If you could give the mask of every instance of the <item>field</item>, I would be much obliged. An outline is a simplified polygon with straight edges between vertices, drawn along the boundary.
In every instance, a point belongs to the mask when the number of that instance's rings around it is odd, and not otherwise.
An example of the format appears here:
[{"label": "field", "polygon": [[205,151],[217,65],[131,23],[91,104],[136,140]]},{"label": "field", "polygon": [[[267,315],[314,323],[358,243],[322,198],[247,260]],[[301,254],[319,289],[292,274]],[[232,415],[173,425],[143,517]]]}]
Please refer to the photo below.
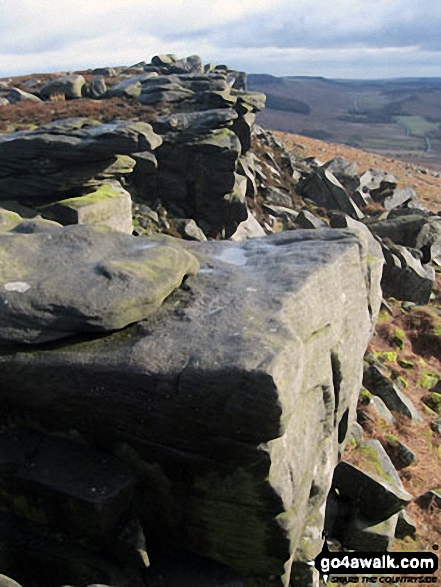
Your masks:
[{"label": "field", "polygon": [[350,80],[332,80],[324,78],[292,77],[278,78],[266,75],[249,75],[250,89],[264,92],[268,96],[267,107],[259,116],[257,121],[264,127],[284,132],[295,133],[314,138],[374,151],[387,156],[399,157],[426,166],[441,170],[441,79],[377,80],[372,81]]}]

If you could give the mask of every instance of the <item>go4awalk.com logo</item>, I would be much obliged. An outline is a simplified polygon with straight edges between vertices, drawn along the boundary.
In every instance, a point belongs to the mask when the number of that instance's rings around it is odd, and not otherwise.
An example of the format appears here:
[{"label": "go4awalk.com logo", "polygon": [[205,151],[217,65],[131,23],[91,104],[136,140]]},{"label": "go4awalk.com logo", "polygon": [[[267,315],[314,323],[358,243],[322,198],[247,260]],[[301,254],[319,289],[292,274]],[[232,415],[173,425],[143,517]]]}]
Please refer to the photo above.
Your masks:
[{"label": "go4awalk.com logo", "polygon": [[437,578],[432,575],[438,570],[438,556],[432,552],[402,552],[398,553],[358,552],[354,553],[336,552],[330,552],[325,541],[323,551],[315,558],[315,566],[325,583],[328,581],[329,577],[336,578],[335,582],[343,583],[386,584],[432,584],[437,583]]}]

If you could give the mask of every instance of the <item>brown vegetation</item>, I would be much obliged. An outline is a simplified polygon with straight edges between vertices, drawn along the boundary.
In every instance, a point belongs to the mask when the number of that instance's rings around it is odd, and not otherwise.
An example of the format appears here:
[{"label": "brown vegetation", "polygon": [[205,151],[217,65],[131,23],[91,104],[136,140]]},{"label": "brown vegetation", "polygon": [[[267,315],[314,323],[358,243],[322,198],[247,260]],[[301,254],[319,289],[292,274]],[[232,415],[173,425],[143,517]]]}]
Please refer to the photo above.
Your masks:
[{"label": "brown vegetation", "polygon": [[12,132],[19,130],[32,128],[55,120],[73,117],[85,117],[107,122],[119,119],[127,120],[131,119],[151,122],[154,118],[154,111],[151,107],[141,105],[138,101],[121,98],[114,98],[103,100],[95,100],[85,98],[76,100],[52,100],[38,104],[26,101],[20,102],[14,105],[0,107],[0,132]]}]

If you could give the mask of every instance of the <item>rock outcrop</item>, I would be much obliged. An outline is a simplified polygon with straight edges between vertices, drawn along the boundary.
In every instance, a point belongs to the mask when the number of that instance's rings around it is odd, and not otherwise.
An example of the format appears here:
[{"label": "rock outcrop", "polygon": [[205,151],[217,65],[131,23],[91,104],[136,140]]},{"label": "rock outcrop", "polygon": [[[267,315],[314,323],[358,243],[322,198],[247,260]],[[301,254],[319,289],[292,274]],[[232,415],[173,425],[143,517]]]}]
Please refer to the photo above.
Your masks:
[{"label": "rock outcrop", "polygon": [[[18,235],[31,265],[39,263],[31,245],[37,239],[43,265],[59,248],[59,269],[50,265],[47,270],[57,282],[68,277],[62,271],[63,240],[74,261],[77,241],[90,252],[90,279],[134,280],[142,288],[142,260],[162,250],[171,252],[181,280],[185,272],[184,260],[197,256],[202,269],[166,300],[155,315],[126,330],[103,337],[68,340],[60,346],[37,347],[34,351],[9,344],[1,355],[0,397],[9,410],[2,415],[10,422],[19,422],[21,413],[28,413],[30,426],[47,433],[72,434],[94,450],[103,450],[126,463],[140,487],[137,506],[145,533],[162,544],[185,548],[224,564],[247,578],[247,584],[289,585],[291,566],[309,562],[320,550],[326,500],[338,454],[353,416],[361,378],[362,358],[379,305],[378,264],[368,253],[366,242],[349,231],[302,231],[236,243],[188,243],[180,253],[183,262],[177,261],[175,245],[109,233],[86,227],[67,227],[46,235]],[[64,289],[55,288],[60,301],[50,304],[55,327],[64,332],[77,330],[64,322],[77,312],[69,301],[69,314],[60,302],[78,290],[90,291],[109,313],[109,303],[84,273],[78,285],[73,271]],[[9,287],[7,307],[33,293]],[[36,525],[49,533],[62,530],[50,522],[53,512]],[[126,262],[98,261],[100,257],[111,258],[110,243],[115,243],[118,257]],[[37,516],[45,513],[38,505],[43,498],[39,489],[31,500]],[[21,515],[27,524],[35,522],[27,513],[9,508],[12,515]],[[2,338],[21,340],[4,325]],[[5,233],[5,238],[12,248],[16,235]],[[29,315],[21,303],[14,312]],[[94,257],[102,269],[94,271]]]},{"label": "rock outcrop", "polygon": [[0,234],[0,342],[37,343],[60,339],[78,333],[116,330],[143,319],[154,313],[169,294],[181,284],[185,276],[198,272],[197,259],[173,242],[144,243],[131,236],[89,226],[71,226],[67,228],[24,235],[16,232]]},{"label": "rock outcrop", "polygon": [[[181,575],[199,587],[318,587],[309,563],[321,550],[323,527],[347,549],[389,550],[395,537],[407,532],[403,507],[411,500],[394,469],[412,466],[418,456],[392,435],[379,441],[366,440],[354,417],[368,430],[377,416],[388,427],[405,418],[419,424],[430,408],[438,410],[438,389],[433,389],[421,413],[406,394],[405,379],[382,365],[375,353],[362,360],[383,296],[423,305],[430,299],[440,256],[440,218],[422,208],[413,189],[399,187],[391,174],[373,169],[359,175],[356,166],[339,157],[324,163],[292,154],[276,136],[254,124],[256,115],[264,106],[265,96],[247,90],[246,74],[221,65],[203,65],[200,57],[165,54],[130,67],[100,68],[15,88],[12,83],[0,85],[1,98],[11,110],[30,99],[38,109],[52,106],[44,101],[76,100],[66,106],[103,104],[102,112],[123,105],[136,110],[136,120],[71,118],[0,136],[0,439],[0,569],[24,585],[71,584],[108,584],[116,587],[181,586]],[[432,344],[439,332],[436,314],[426,328]],[[340,456],[348,439],[356,464]],[[439,503],[437,493],[419,499],[423,507]],[[434,418],[431,431],[438,435],[440,424]],[[404,334],[393,337],[403,348]],[[409,312],[409,325],[419,317]]]}]

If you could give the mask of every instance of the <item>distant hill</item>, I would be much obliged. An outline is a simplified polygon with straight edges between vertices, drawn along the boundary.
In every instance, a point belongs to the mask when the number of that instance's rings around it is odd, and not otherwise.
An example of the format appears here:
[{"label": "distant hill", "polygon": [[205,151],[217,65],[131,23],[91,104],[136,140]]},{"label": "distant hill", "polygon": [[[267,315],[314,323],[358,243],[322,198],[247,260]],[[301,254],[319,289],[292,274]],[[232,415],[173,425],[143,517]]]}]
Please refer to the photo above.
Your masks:
[{"label": "distant hill", "polygon": [[422,162],[429,165],[441,166],[441,78],[418,78],[371,80],[351,80],[298,76],[278,77],[266,74],[249,74],[248,79],[249,89],[264,92],[267,96],[267,109],[259,114],[258,122],[264,127],[344,144],[389,155]]}]

